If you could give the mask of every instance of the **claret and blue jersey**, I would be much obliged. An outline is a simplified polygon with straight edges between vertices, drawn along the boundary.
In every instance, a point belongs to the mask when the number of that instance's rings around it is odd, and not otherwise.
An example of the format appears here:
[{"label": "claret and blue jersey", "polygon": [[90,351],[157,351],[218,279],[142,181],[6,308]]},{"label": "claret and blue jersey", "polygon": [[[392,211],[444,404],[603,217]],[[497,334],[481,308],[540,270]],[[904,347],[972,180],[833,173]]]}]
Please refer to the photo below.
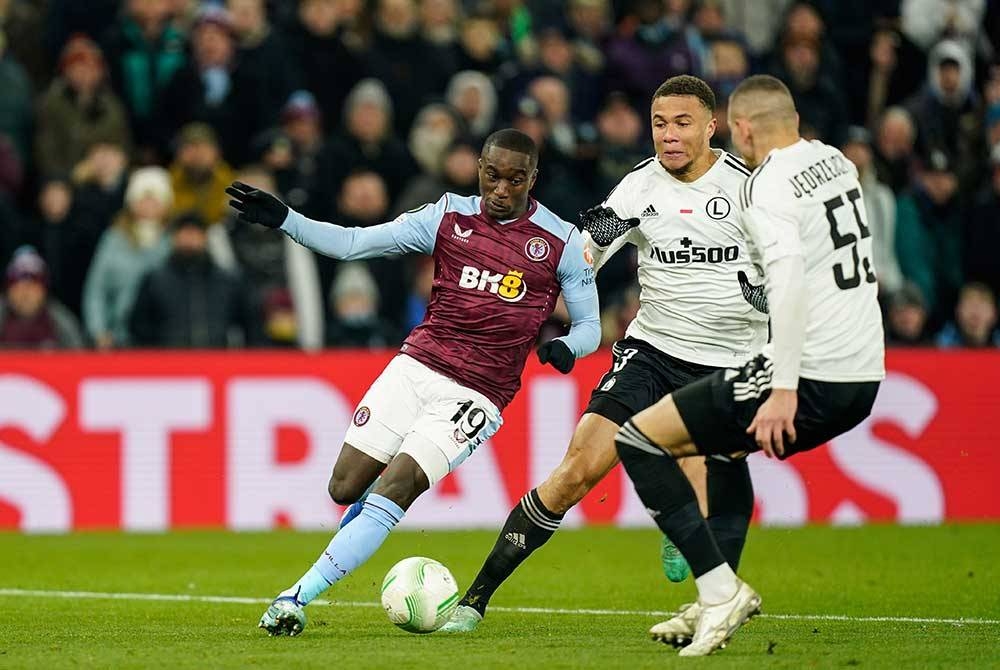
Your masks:
[{"label": "claret and blue jersey", "polygon": [[484,394],[501,409],[510,402],[520,385],[520,375],[540,329],[553,310],[561,291],[572,321],[571,332],[562,339],[578,358],[595,350],[600,342],[599,310],[593,269],[586,259],[584,241],[578,231],[532,198],[524,215],[508,222],[497,222],[483,211],[481,197],[463,197],[448,193],[436,202],[402,214],[390,223],[368,228],[347,228],[311,220],[292,211],[281,228],[294,239],[320,253],[346,260],[412,253],[432,254],[435,264],[434,284],[424,321],[413,330],[402,346],[402,351],[432,369]]}]

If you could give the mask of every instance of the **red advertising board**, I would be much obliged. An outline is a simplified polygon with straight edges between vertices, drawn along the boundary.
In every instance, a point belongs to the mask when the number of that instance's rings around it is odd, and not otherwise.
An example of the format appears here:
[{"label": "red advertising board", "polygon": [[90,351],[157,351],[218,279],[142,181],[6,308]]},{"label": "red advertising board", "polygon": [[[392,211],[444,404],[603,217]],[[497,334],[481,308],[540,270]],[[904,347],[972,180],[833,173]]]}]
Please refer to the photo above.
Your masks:
[{"label": "red advertising board", "polygon": [[[46,531],[98,528],[153,530],[201,526],[256,529],[287,525],[303,528],[331,528],[339,509],[327,498],[326,483],[356,403],[393,353],[202,353],[148,352],[113,354],[0,354],[0,528]],[[964,519],[1000,519],[1000,352],[892,351],[887,360],[889,371],[870,419],[822,449],[782,462],[752,456],[758,521],[769,524],[860,523],[870,520],[925,523]],[[494,438],[412,507],[404,524],[413,527],[496,527],[523,492],[542,479],[560,459],[592,386],[608,366],[608,354],[599,353],[580,361],[570,376],[529,363],[521,392],[504,414],[506,423]],[[649,524],[647,516],[618,468],[568,518],[568,523]]]}]

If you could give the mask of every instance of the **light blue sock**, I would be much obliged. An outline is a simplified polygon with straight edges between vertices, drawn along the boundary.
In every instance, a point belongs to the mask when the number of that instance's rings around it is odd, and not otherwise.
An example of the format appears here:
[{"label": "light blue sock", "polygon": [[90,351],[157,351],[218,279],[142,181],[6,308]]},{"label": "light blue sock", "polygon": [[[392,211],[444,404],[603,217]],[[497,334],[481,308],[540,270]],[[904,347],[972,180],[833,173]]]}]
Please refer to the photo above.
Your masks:
[{"label": "light blue sock", "polygon": [[295,595],[299,603],[306,604],[368,560],[381,545],[391,531],[403,518],[404,512],[395,502],[377,494],[370,494],[364,504],[363,510],[354,520],[335,535],[322,555],[310,569],[289,589],[281,595]]}]

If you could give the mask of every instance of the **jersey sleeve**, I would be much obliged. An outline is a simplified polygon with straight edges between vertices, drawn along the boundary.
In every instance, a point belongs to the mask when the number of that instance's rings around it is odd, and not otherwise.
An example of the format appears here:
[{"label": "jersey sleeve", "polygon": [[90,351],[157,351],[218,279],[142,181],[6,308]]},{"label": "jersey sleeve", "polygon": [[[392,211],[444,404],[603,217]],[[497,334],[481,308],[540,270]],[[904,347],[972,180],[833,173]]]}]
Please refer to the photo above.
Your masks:
[{"label": "jersey sleeve", "polygon": [[[604,201],[602,206],[611,208],[617,216],[623,219],[635,218],[639,216],[635,206],[635,199],[631,197],[631,190],[627,175],[612,191]],[[636,244],[636,237],[639,233],[637,228],[632,228],[628,233],[619,237],[606,247],[602,248],[597,246],[591,241],[590,248],[593,259],[593,268],[595,272],[599,271],[603,265],[628,243]]]},{"label": "jersey sleeve", "polygon": [[366,228],[354,227],[349,228],[330,223],[312,220],[291,209],[281,228],[292,239],[318,253],[340,260],[352,260],[415,253],[432,254],[441,221],[447,211],[449,195],[445,194],[435,203],[430,203],[402,214],[390,222]]},{"label": "jersey sleeve", "polygon": [[557,271],[564,301],[570,316],[571,324],[569,333],[559,338],[564,342],[577,358],[584,356],[596,350],[600,344],[601,334],[598,297],[593,269],[585,258],[585,248],[584,241],[579,231],[573,228],[564,248]]}]

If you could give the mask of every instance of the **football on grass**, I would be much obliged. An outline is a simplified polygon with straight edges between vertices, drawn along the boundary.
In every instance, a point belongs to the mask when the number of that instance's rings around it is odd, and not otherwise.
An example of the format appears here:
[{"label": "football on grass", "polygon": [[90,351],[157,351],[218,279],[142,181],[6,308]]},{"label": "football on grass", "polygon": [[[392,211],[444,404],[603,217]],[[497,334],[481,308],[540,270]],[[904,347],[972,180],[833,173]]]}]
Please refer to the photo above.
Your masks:
[{"label": "football on grass", "polygon": [[390,621],[400,628],[412,633],[430,633],[440,628],[450,619],[459,601],[458,586],[450,571],[438,561],[423,557],[410,557],[399,562],[390,569],[383,581],[381,589],[381,601]]}]

